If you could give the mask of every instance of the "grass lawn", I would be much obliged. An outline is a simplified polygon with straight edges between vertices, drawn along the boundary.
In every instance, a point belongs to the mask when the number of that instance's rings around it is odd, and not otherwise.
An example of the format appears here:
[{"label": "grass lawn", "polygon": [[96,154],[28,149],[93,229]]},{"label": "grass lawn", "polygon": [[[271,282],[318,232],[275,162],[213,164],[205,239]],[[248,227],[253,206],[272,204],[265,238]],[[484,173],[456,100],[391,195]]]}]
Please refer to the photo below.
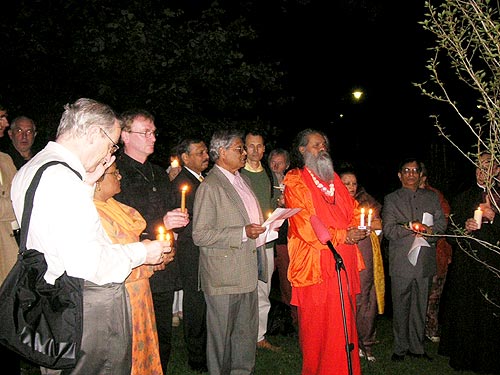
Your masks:
[{"label": "grass lawn", "polygon": [[[438,343],[426,342],[426,351],[435,359],[431,362],[421,359],[406,358],[404,362],[395,363],[390,360],[392,352],[392,329],[390,316],[380,315],[377,319],[377,337],[380,343],[373,347],[373,351],[377,361],[373,363],[362,359],[362,374],[367,375],[454,375],[458,374],[448,364],[448,358],[437,355]],[[277,335],[268,337],[271,342],[282,347],[281,352],[277,353],[259,350],[257,354],[255,374],[274,375],[299,375],[301,368],[301,358],[297,336],[290,336]],[[187,355],[182,336],[182,326],[173,328],[173,346],[168,375],[197,374],[189,370],[187,363]],[[38,368],[23,364],[25,375],[40,375]],[[473,375],[473,372],[461,372],[462,375]]]}]

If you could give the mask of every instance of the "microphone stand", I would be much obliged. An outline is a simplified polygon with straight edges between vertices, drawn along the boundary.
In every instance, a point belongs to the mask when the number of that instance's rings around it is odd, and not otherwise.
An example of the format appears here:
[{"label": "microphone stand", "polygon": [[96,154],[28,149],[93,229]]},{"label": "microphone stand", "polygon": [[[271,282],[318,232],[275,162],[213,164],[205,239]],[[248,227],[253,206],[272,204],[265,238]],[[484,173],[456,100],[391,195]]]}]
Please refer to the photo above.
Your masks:
[{"label": "microphone stand", "polygon": [[348,374],[351,375],[353,374],[352,369],[351,352],[354,348],[353,344],[349,342],[349,337],[347,327],[346,316],[346,312],[344,302],[344,297],[340,271],[342,270],[346,271],[344,263],[342,258],[340,254],[336,250],[331,242],[332,241],[327,241],[327,244],[332,253],[336,263],[336,269],[339,289],[343,322],[344,333],[346,345],[346,350],[348,369]]}]

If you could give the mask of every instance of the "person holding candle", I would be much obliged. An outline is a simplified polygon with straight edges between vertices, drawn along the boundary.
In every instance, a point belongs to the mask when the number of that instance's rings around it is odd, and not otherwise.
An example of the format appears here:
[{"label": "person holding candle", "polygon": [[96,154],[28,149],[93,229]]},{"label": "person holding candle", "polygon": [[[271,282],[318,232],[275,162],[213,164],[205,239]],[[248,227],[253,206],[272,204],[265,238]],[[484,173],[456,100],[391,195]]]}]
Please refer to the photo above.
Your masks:
[{"label": "person holding candle", "polygon": [[[160,358],[158,340],[155,317],[149,279],[154,272],[152,265],[142,265],[134,268],[125,281],[125,285],[129,294],[132,316],[132,362],[131,375],[163,375]],[[96,188],[94,194],[94,201],[102,223],[103,227],[113,243],[125,244],[138,241],[140,235],[146,227],[146,221],[138,211],[117,201],[112,197],[120,192],[120,185],[121,175],[114,162],[96,182]],[[173,261],[173,251],[164,254],[165,264]],[[166,241],[165,237],[157,240]]]},{"label": "person holding candle", "polygon": [[[51,166],[43,173],[35,194],[27,239],[27,247],[35,249],[45,254],[47,269],[44,278],[49,283],[53,283],[65,272],[70,276],[84,279],[83,294],[84,303],[83,320],[83,334],[79,359],[74,369],[63,372],[78,375],[130,374],[132,341],[129,298],[124,282],[133,268],[146,264],[160,263],[163,258],[163,252],[170,248],[162,241],[146,241],[123,244],[113,244],[104,229],[92,198],[96,182],[115,159],[114,153],[118,148],[117,144],[121,131],[121,123],[114,111],[109,106],[87,98],[81,98],[65,107],[57,131],[56,140],[50,142],[18,171],[14,177],[11,192],[12,202],[18,222],[22,216],[27,189],[39,168],[50,161],[64,161],[82,177],[60,164]],[[43,374],[61,374],[60,370],[42,369]]]},{"label": "person holding candle", "polygon": [[240,130],[218,130],[213,134],[210,144],[210,157],[215,164],[197,189],[193,209],[193,242],[200,248],[199,282],[207,303],[207,366],[210,374],[254,374],[257,336],[258,332],[258,307],[257,284],[259,276],[259,267],[262,272],[260,276],[265,277],[266,257],[258,257],[258,248],[264,245],[265,240],[259,236],[267,230],[260,224],[265,221],[258,202],[246,176],[240,175],[239,171],[245,164],[247,154]]},{"label": "person holding candle", "polygon": [[[498,311],[498,306],[500,299],[500,277],[489,268],[500,269],[500,256],[485,244],[496,244],[500,238],[500,219],[499,212],[500,196],[497,183],[500,171],[500,167],[496,159],[488,152],[482,152],[476,161],[475,180],[470,188],[456,195],[451,202],[451,217],[454,224],[464,229],[470,237],[449,238],[453,248],[453,259],[449,266],[441,300],[440,316],[442,320],[441,335],[438,353],[448,357],[450,365],[454,370],[496,374],[500,374],[500,362],[498,358],[498,348],[500,348],[500,321]],[[482,223],[479,227],[474,218],[474,213],[479,207],[482,212]],[[475,239],[485,242],[479,244]]]},{"label": "person holding candle", "polygon": [[188,355],[188,365],[194,372],[207,372],[206,349],[207,338],[206,315],[206,305],[203,292],[198,287],[198,274],[200,251],[198,247],[194,244],[192,235],[193,225],[192,218],[195,194],[204,177],[202,173],[208,168],[209,162],[208,150],[205,142],[200,139],[184,139],[176,148],[178,153],[177,157],[182,166],[180,172],[172,182],[172,186],[168,204],[169,210],[179,206],[182,196],[182,190],[185,186],[185,207],[190,217],[190,223],[185,227],[176,229],[177,237],[177,258],[183,294],[183,316],[182,323],[184,331],[184,340]]},{"label": "person holding candle", "polygon": [[[186,226],[189,222],[188,213],[181,212],[180,208],[168,210],[168,200],[171,190],[171,182],[165,169],[147,159],[154,152],[155,144],[158,134],[152,114],[145,110],[140,109],[127,111],[122,114],[123,128],[121,139],[125,149],[118,157],[116,162],[122,176],[121,185],[121,192],[116,195],[115,199],[138,210],[145,219],[147,226],[141,235],[141,239],[154,239],[160,226],[164,224],[166,231]],[[155,266],[155,271],[150,280],[156,319],[163,373],[167,373],[168,363],[171,351],[172,321],[172,309],[175,291],[180,289],[179,273],[177,264],[175,260],[163,266]]]},{"label": "person holding candle", "polygon": [[[383,233],[389,242],[389,272],[391,280],[391,289],[393,312],[393,333],[394,339],[392,361],[401,362],[406,356],[433,360],[425,351],[425,330],[427,303],[433,277],[436,273],[436,243],[439,235],[444,233],[446,229],[446,219],[436,192],[419,188],[421,169],[420,161],[415,158],[406,158],[399,163],[398,176],[402,187],[385,196],[382,212]],[[414,266],[410,261],[409,252],[417,236],[424,236],[428,246],[421,246]],[[428,225],[423,223],[424,213],[433,217],[433,225]]]},{"label": "person holding candle", "polygon": [[[356,296],[360,291],[359,271],[364,267],[357,243],[369,234],[368,229],[359,229],[360,217],[360,210],[356,202],[333,169],[333,163],[329,153],[329,141],[325,134],[314,129],[305,129],[297,135],[291,152],[293,168],[288,171],[283,182],[285,186],[284,192],[286,207],[303,209],[289,218],[288,245],[290,260],[288,271],[288,278],[292,285],[292,304],[297,306],[300,344],[302,355],[302,373],[319,375],[334,374],[348,374],[351,367],[353,375],[359,375],[361,371],[356,323]],[[344,268],[337,272],[335,259],[327,244],[319,239],[311,220],[313,216],[319,219],[327,229],[327,235],[331,237],[331,243],[341,257]],[[343,304],[345,308],[346,327],[343,322]],[[346,350],[348,342],[353,351],[348,354]],[[348,333],[346,338],[344,328]]]},{"label": "person holding candle", "polygon": [[370,231],[370,235],[357,243],[360,250],[366,268],[360,271],[360,277],[361,293],[357,295],[356,301],[357,305],[357,310],[356,323],[358,332],[359,346],[359,355],[372,363],[376,360],[372,348],[377,341],[376,336],[376,318],[377,314],[383,314],[385,305],[385,280],[383,263],[380,244],[381,235],[376,234],[381,232],[382,226],[380,215],[382,206],[376,199],[366,192],[364,188],[358,184],[357,176],[352,165],[345,163],[340,166],[338,170],[338,174],[352,197],[355,198],[361,207],[365,207],[368,211],[367,226]]}]

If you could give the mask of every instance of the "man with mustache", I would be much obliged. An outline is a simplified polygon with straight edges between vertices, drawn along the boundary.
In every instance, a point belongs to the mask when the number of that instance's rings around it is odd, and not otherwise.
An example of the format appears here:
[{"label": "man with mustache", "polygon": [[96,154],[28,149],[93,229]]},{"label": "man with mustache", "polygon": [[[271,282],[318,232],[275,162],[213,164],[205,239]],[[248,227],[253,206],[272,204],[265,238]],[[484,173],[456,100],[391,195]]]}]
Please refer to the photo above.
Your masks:
[{"label": "man with mustache", "polygon": [[177,147],[177,156],[181,163],[182,167],[173,181],[169,203],[169,209],[175,209],[181,201],[181,189],[187,185],[186,206],[190,221],[187,226],[176,230],[177,234],[177,259],[183,293],[183,319],[184,339],[188,355],[188,366],[195,372],[208,372],[206,361],[206,346],[207,338],[206,315],[206,305],[203,293],[198,287],[198,274],[200,250],[193,242],[192,232],[193,228],[192,222],[194,201],[196,191],[204,178],[202,172],[206,170],[209,164],[209,158],[208,149],[204,141],[200,139],[185,139]]},{"label": "man with mustache", "polygon": [[[293,163],[296,167],[287,173],[284,180],[285,188],[285,203],[287,207],[301,207],[301,211],[289,218],[288,247],[290,258],[288,277],[292,285],[292,297],[291,304],[297,306],[301,348],[303,359],[302,374],[347,374],[350,365],[354,374],[361,374],[358,352],[358,339],[356,329],[356,294],[360,293],[359,271],[363,266],[356,243],[370,234],[368,230],[357,228],[360,221],[360,213],[357,202],[351,197],[347,189],[333,169],[333,165],[329,152],[329,140],[323,132],[306,128],[297,135],[291,155]],[[334,257],[328,246],[319,241],[310,219],[314,216],[321,221],[327,231],[333,245],[342,258],[345,270],[341,268],[342,295],[351,356],[347,357],[341,297]]]}]

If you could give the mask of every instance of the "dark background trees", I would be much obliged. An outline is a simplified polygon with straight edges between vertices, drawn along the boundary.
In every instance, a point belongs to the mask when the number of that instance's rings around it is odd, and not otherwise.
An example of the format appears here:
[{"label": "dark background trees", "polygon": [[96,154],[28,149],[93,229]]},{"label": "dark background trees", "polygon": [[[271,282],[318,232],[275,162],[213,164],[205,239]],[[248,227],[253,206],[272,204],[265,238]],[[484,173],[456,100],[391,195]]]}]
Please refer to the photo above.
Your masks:
[{"label": "dark background trees", "polygon": [[[53,138],[64,104],[81,97],[90,97],[109,104],[118,112],[134,107],[142,107],[154,113],[161,134],[154,157],[157,162],[167,165],[169,150],[182,138],[195,135],[208,141],[214,129],[222,126],[259,127],[265,131],[269,149],[275,146],[289,147],[292,138],[299,130],[310,127],[325,131],[331,139],[333,157],[337,160],[349,160],[358,167],[362,181],[373,194],[379,197],[399,185],[396,173],[397,162],[407,154],[414,154],[428,161],[431,176],[443,191],[456,184],[456,174],[441,167],[448,152],[432,126],[428,104],[412,84],[425,78],[426,37],[418,21],[423,18],[424,6],[418,2],[411,2],[400,8],[381,0],[340,1],[306,0],[222,0],[213,4],[207,0],[148,1],[74,0],[20,0],[4,6],[0,28],[2,84],[0,88],[0,102],[9,108],[10,117],[21,114],[34,118],[41,133],[37,138],[39,146]],[[364,101],[352,102],[350,93],[355,87],[365,91]]]}]

